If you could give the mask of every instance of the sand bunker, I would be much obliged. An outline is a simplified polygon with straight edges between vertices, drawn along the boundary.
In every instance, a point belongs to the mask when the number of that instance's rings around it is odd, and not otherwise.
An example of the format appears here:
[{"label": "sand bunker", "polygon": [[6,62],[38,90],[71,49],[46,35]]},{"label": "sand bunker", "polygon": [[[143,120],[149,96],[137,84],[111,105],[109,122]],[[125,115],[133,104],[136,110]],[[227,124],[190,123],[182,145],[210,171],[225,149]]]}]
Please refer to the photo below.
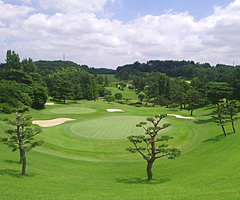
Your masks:
[{"label": "sand bunker", "polygon": [[54,105],[54,103],[47,103],[46,101],[45,105]]},{"label": "sand bunker", "polygon": [[109,112],[125,112],[123,110],[119,109],[105,109]]},{"label": "sand bunker", "polygon": [[185,117],[180,115],[174,114],[167,114],[167,116],[175,116],[176,118],[187,119],[194,119],[196,118],[190,117]]},{"label": "sand bunker", "polygon": [[36,124],[42,127],[49,127],[58,125],[63,123],[67,121],[74,120],[76,119],[66,118],[57,118],[55,119],[49,120],[45,120],[33,121],[32,124]]}]

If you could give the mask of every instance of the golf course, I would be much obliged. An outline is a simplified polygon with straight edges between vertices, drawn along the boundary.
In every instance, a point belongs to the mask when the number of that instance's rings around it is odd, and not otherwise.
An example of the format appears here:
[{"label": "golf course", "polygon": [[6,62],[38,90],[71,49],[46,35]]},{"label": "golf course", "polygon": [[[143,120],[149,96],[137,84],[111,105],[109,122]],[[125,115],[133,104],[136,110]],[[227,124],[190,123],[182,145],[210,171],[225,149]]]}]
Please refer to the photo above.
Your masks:
[{"label": "golf course", "polygon": [[[173,160],[165,158],[158,159],[153,166],[153,179],[148,182],[146,172],[146,162],[139,153],[129,153],[125,148],[134,145],[127,140],[127,136],[134,135],[144,135],[145,131],[137,127],[136,124],[158,114],[176,114],[190,118],[190,112],[186,110],[171,109],[158,106],[150,107],[137,107],[115,103],[107,103],[102,100],[92,101],[83,100],[76,103],[69,102],[64,104],[47,105],[45,109],[39,110],[32,109],[26,113],[32,115],[34,121],[45,121],[57,119],[70,119],[47,127],[41,127],[42,133],[36,136],[36,139],[42,139],[46,142],[42,146],[38,147],[27,153],[27,170],[26,175],[21,175],[21,165],[19,161],[19,151],[13,152],[4,144],[0,143],[1,158],[0,163],[0,181],[1,199],[120,199],[198,199],[240,199],[240,178],[239,174],[240,168],[240,133],[240,127],[237,121],[236,126],[237,133],[233,133],[230,125],[225,127],[229,136],[225,137],[212,118],[214,106],[210,105],[194,110],[194,119],[177,118],[173,115],[165,116],[163,123],[171,123],[171,126],[159,132],[160,135],[169,135],[173,137],[168,145],[181,149],[181,156]],[[0,137],[6,137],[5,130],[13,127],[0,120]],[[1,117],[15,118],[13,114],[1,114]],[[106,109],[116,109],[116,112],[110,112]],[[32,127],[39,126],[33,123]]]}]

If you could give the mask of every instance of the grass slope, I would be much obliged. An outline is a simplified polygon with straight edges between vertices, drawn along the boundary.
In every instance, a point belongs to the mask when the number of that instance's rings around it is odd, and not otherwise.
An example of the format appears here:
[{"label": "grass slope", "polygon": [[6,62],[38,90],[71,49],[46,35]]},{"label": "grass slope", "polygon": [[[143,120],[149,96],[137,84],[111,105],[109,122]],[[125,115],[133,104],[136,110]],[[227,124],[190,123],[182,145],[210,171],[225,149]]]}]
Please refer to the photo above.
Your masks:
[{"label": "grass slope", "polygon": [[[135,127],[136,122],[145,121],[146,117],[161,113],[169,113],[189,116],[189,111],[179,111],[159,107],[149,108],[139,108],[114,103],[110,104],[101,101],[93,102],[81,101],[75,104],[49,106],[45,109],[40,111],[32,110],[28,113],[33,116],[33,120],[67,117],[77,119],[54,127],[42,128],[43,133],[37,137],[45,140],[45,144],[27,153],[27,176],[21,176],[21,166],[18,162],[19,158],[19,152],[13,152],[5,145],[0,143],[1,158],[0,163],[0,183],[1,199],[119,199],[177,199],[240,199],[240,193],[240,161],[239,157],[240,151],[240,126],[238,121],[236,125],[237,133],[233,134],[230,125],[226,127],[229,137],[224,137],[220,129],[213,121],[211,115],[213,107],[209,106],[194,111],[195,120],[178,119],[170,116],[164,119],[172,124],[171,128],[165,129],[165,134],[169,134],[175,138],[168,143],[182,150],[182,155],[174,161],[164,158],[156,160],[153,166],[153,180],[149,182],[146,175],[146,163],[139,154],[132,154],[124,150],[132,144],[124,137],[133,134],[141,134],[145,131]],[[5,136],[4,131],[10,127],[0,120],[0,136]],[[106,108],[123,109],[124,113],[107,113]],[[77,114],[76,110],[84,112]],[[61,114],[60,110],[65,110]]]}]

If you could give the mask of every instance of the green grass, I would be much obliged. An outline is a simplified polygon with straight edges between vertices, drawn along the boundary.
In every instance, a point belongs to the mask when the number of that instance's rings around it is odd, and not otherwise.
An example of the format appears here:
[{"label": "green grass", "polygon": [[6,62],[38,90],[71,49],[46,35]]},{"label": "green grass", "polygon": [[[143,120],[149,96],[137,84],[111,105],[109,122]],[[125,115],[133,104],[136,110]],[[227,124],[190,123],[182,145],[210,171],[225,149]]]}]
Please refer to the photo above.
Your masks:
[{"label": "green grass", "polygon": [[84,114],[96,112],[96,110],[88,108],[78,107],[67,107],[65,108],[59,108],[53,109],[49,112],[51,112],[59,114]]},{"label": "green grass", "polygon": [[121,90],[114,86],[115,87],[107,87],[108,90],[112,91],[112,93],[113,95],[117,93],[122,93],[123,97],[123,98],[127,98],[133,100],[138,100],[138,97],[135,90],[131,90],[127,87],[124,88],[124,91]]},{"label": "green grass", "polygon": [[[124,149],[132,145],[125,137],[134,134],[144,134],[143,129],[135,127],[136,123],[144,121],[146,117],[153,116],[159,113],[171,113],[189,116],[190,112],[185,110],[181,111],[157,107],[144,107],[138,108],[131,106],[114,103],[109,104],[101,101],[92,102],[82,101],[78,103],[59,104],[52,106],[48,106],[43,110],[32,110],[28,113],[33,116],[33,120],[66,117],[76,119],[54,127],[42,128],[43,132],[37,138],[45,139],[45,144],[27,153],[27,176],[21,176],[21,166],[18,162],[19,158],[19,152],[13,152],[5,145],[0,143],[1,158],[0,163],[0,183],[1,199],[100,199],[132,200],[147,199],[169,199],[173,200],[200,199],[214,199],[218,200],[233,199],[240,199],[240,178],[239,174],[240,168],[240,124],[236,122],[237,133],[233,134],[230,124],[225,127],[229,137],[224,137],[220,128],[213,121],[211,115],[214,106],[209,106],[198,109],[194,112],[195,120],[178,119],[171,116],[165,118],[165,122],[170,122],[172,126],[164,130],[164,134],[169,134],[175,138],[169,141],[170,145],[181,149],[182,155],[174,161],[164,158],[156,160],[153,166],[153,181],[147,181],[146,170],[146,163],[139,154],[131,154]],[[0,120],[0,136],[5,136],[4,131],[11,127]],[[109,108],[125,110],[120,113],[110,113],[105,110]],[[1,118],[5,116],[15,117],[12,115],[5,115],[1,114]],[[126,91],[126,95],[131,95]]]}]

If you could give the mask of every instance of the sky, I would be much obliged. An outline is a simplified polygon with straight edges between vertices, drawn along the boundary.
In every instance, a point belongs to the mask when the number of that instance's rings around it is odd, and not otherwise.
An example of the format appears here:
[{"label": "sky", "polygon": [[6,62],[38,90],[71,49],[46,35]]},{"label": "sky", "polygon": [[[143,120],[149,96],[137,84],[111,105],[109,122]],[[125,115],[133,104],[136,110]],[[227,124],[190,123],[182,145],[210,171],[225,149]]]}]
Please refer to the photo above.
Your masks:
[{"label": "sky", "polygon": [[18,53],[21,59],[31,58],[35,61],[40,60],[69,60],[81,65],[86,65],[90,67],[115,69],[119,66],[133,63],[137,61],[145,63],[150,60],[191,60],[202,63],[209,63],[214,66],[219,63],[230,65],[240,65],[240,0],[50,0],[0,0],[0,63],[5,63],[6,51],[10,49]]}]

